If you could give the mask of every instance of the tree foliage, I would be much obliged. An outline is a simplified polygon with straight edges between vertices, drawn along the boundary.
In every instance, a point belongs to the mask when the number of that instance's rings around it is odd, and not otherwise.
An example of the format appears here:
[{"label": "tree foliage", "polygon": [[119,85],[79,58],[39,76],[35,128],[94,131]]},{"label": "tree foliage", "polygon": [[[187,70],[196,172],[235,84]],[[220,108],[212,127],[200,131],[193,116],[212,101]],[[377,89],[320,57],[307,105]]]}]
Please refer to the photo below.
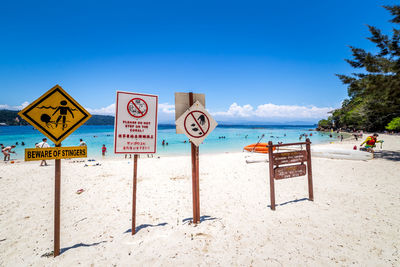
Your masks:
[{"label": "tree foliage", "polygon": [[400,117],[397,117],[393,119],[386,127],[387,130],[400,131]]},{"label": "tree foliage", "polygon": [[10,110],[0,110],[0,123],[4,123],[7,125],[27,125],[29,124],[18,115],[18,111]]},{"label": "tree foliage", "polygon": [[350,75],[337,75],[342,82],[348,86],[348,94],[349,98],[342,102],[342,107],[333,111],[332,116],[333,124],[338,128],[347,128],[364,129],[370,131],[375,131],[384,130],[386,125],[394,118],[400,116],[400,29],[398,29],[400,22],[400,5],[383,6],[394,17],[389,21],[395,25],[390,36],[382,33],[378,28],[368,25],[371,36],[367,38],[377,46],[377,52],[368,52],[363,49],[350,46],[352,53],[352,59],[345,59],[352,67],[361,71]]}]

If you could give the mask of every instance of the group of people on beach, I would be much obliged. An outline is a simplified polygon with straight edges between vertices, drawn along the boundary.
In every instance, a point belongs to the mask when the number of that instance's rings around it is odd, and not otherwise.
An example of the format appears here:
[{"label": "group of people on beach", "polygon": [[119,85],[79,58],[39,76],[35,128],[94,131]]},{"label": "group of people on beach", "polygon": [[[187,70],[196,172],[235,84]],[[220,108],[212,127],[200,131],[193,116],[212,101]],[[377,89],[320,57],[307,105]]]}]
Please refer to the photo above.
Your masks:
[{"label": "group of people on beach", "polygon": [[[374,153],[373,147],[376,147],[376,143],[383,143],[383,140],[377,140],[378,134],[374,133],[373,135],[367,137],[365,141],[360,144],[360,150],[365,150],[369,152]],[[10,161],[11,154],[17,153],[14,150],[18,144],[17,141],[16,145],[6,146],[0,143],[1,150],[4,156],[4,161]],[[47,142],[47,138],[43,138],[41,143],[35,143],[35,148],[47,148],[51,146]],[[357,141],[360,136],[362,138],[364,132],[357,132],[352,134]],[[101,148],[102,156],[105,156],[107,151],[105,144],[103,144]],[[303,137],[306,138],[309,136],[312,136],[312,132],[308,135],[304,133],[299,136],[300,141]],[[42,160],[39,166],[48,166],[46,160]],[[88,146],[81,138],[80,141],[79,146]],[[168,145],[168,141],[167,143],[166,140],[162,140],[162,146]],[[343,134],[337,137],[342,141],[344,138]],[[225,139],[225,136],[219,136],[219,139]],[[21,141],[21,145],[25,146],[25,143]],[[361,147],[365,144],[365,148]],[[332,134],[329,135],[332,137]],[[183,142],[186,143],[186,140]],[[247,138],[247,134],[245,137]],[[125,157],[126,159],[126,154]]]},{"label": "group of people on beach", "polygon": [[[0,144],[0,149],[4,156],[4,161],[10,161],[11,154],[16,154],[15,150],[14,150],[19,143],[17,142],[16,141],[16,145],[6,146],[3,145],[5,144]],[[47,142],[47,138],[43,138],[41,142],[37,143],[35,143],[35,148],[49,148],[50,146]],[[107,151],[107,149],[105,145],[104,143],[101,149],[102,153],[103,157]],[[87,146],[87,145],[83,139],[80,139],[79,147],[80,146]],[[40,164],[40,166],[48,166],[46,160],[42,160]],[[22,141],[21,144],[23,146],[26,144]]]},{"label": "group of people on beach", "polygon": [[[360,145],[360,150],[362,150],[373,153],[374,155],[374,147],[375,149],[377,143],[381,143],[381,148],[384,141],[382,140],[377,140],[377,139],[379,135],[376,133],[375,133],[372,135],[367,137]],[[362,138],[364,133],[363,133],[362,129],[361,131],[352,130],[352,134],[357,142],[358,138]],[[340,138],[342,142],[344,138],[343,134],[341,134],[341,135],[337,137]],[[335,131],[338,133],[342,132],[341,131],[341,129],[339,129]],[[332,135],[333,130],[331,130],[330,138],[334,137]],[[356,145],[353,149],[357,149]],[[365,144],[365,145],[363,148],[362,146]]]}]

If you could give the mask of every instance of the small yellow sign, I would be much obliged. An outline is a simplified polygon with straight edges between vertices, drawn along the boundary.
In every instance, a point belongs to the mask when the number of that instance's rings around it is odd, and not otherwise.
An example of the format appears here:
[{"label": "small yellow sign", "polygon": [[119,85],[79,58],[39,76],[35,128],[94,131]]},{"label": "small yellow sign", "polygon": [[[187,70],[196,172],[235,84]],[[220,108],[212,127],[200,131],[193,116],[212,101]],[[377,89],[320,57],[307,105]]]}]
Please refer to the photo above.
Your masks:
[{"label": "small yellow sign", "polygon": [[39,148],[29,148],[25,149],[25,161],[47,160],[54,159],[77,158],[83,158],[87,157],[87,147],[85,146],[78,146],[76,147],[61,147]]},{"label": "small yellow sign", "polygon": [[69,95],[58,85],[56,85],[31,104],[21,111],[18,114],[50,139],[56,144],[58,144],[88,120],[90,119],[91,115]]}]

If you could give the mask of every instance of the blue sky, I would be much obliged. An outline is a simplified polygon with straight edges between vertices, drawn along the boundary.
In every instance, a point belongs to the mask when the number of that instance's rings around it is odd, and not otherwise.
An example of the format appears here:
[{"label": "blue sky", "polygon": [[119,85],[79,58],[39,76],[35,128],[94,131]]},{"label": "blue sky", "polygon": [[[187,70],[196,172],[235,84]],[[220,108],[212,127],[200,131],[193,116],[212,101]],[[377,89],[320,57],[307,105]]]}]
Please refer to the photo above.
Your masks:
[{"label": "blue sky", "polygon": [[379,5],[396,3],[396,1],[345,0],[275,1],[258,1],[14,1],[2,2],[0,10],[0,83],[1,93],[0,108],[16,108],[34,100],[56,84],[60,85],[81,104],[93,113],[114,114],[115,90],[155,94],[159,96],[161,122],[173,120],[174,92],[187,92],[206,93],[206,107],[219,121],[316,121],[326,115],[326,111],[340,106],[341,101],[347,97],[347,90],[336,77],[335,73],[348,74],[354,71],[343,60],[351,55],[348,45],[374,50],[373,46],[364,38],[369,35],[366,24],[375,25],[388,33],[392,26],[388,21],[391,16]]}]

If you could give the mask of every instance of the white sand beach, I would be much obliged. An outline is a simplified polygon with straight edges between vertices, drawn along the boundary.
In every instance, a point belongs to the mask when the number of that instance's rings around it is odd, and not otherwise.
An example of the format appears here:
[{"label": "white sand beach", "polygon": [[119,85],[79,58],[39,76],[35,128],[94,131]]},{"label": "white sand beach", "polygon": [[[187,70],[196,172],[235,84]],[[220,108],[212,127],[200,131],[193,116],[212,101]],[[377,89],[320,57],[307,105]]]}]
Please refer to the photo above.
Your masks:
[{"label": "white sand beach", "polygon": [[[84,167],[84,162],[62,161],[61,207],[61,242],[62,254],[55,258],[41,256],[53,250],[54,168],[54,161],[47,167],[39,167],[39,162],[0,163],[0,266],[256,266],[331,266],[335,265],[380,266],[400,266],[400,136],[379,135],[385,142],[381,152],[378,144],[376,159],[364,161],[312,158],[314,190],[314,201],[308,201],[307,181],[306,176],[276,181],[276,212],[270,209],[268,163],[246,164],[245,153],[200,154],[200,194],[202,222],[196,226],[191,224],[192,211],[191,156],[139,158],[137,198],[137,235],[131,236],[132,170],[132,159],[96,159],[102,165]],[[340,147],[351,149],[362,141],[348,140],[320,146]],[[77,189],[84,189],[84,193],[76,194]]]}]

